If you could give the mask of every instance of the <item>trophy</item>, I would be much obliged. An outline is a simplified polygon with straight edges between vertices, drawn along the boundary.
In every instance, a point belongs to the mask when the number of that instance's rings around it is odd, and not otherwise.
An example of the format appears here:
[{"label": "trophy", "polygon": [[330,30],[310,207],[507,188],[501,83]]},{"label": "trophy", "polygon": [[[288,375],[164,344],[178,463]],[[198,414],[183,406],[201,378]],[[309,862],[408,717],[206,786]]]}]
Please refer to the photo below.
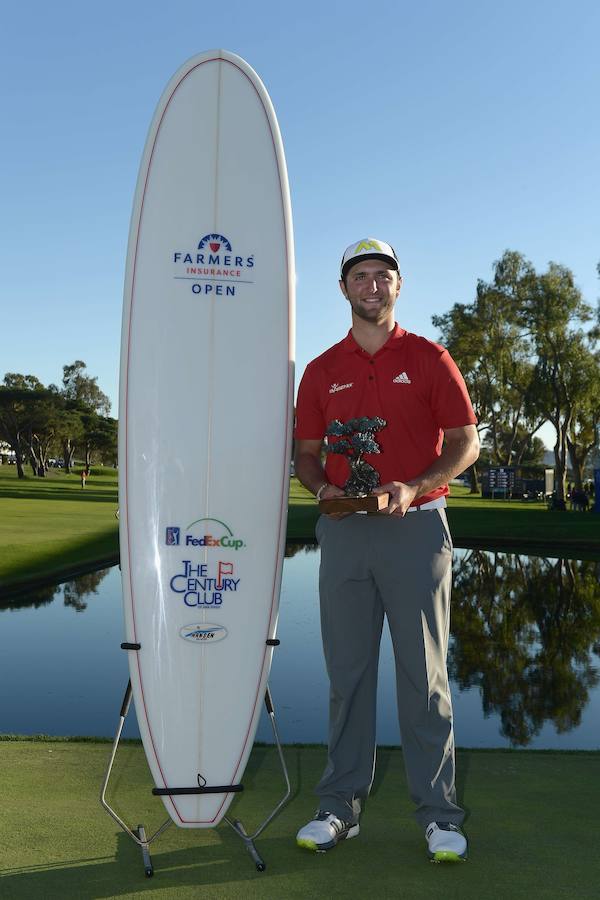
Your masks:
[{"label": "trophy", "polygon": [[326,453],[345,455],[350,467],[350,476],[344,486],[345,497],[319,500],[319,511],[325,514],[343,512],[376,512],[388,506],[390,494],[372,494],[373,489],[379,485],[379,474],[374,467],[364,461],[363,454],[380,454],[380,448],[373,435],[387,425],[386,421],[378,417],[371,418],[363,417],[348,420],[345,424],[339,420],[333,420],[329,425],[326,432],[328,437],[338,437],[336,441],[328,444],[325,449]]}]

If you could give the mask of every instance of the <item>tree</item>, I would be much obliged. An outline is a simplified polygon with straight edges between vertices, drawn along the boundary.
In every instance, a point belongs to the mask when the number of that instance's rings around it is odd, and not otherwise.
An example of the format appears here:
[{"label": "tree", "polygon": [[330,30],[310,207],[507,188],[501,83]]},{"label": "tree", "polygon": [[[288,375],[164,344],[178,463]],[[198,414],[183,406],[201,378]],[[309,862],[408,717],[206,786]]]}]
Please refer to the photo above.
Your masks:
[{"label": "tree", "polygon": [[[447,315],[432,317],[433,324],[441,330],[441,339],[461,368],[479,422],[478,431],[486,433],[486,443],[490,453],[490,461],[497,465],[509,465],[522,455],[545,419],[531,404],[535,370],[531,360],[531,340],[523,328],[520,311],[535,282],[535,270],[522,255],[513,251],[506,251],[502,258],[494,264],[494,280],[490,283],[480,280],[477,285],[475,301],[470,304],[455,304]],[[477,491],[476,470],[473,466],[471,492]]]},{"label": "tree", "polygon": [[566,436],[567,445],[574,479],[574,487],[581,492],[583,488],[583,474],[585,465],[590,453],[598,449],[600,442],[600,354],[586,353],[582,361],[580,374],[584,383],[578,396],[569,431]]},{"label": "tree", "polygon": [[7,373],[4,378],[4,384],[0,389],[0,434],[15,452],[18,478],[24,478],[23,463],[25,455],[28,453],[34,475],[45,475],[47,454],[54,436],[60,401],[56,392],[45,388],[35,376],[16,373]]},{"label": "tree", "polygon": [[545,445],[541,439],[530,434],[527,428],[520,424],[514,428],[497,428],[495,446],[491,446],[491,441],[489,433],[484,439],[483,446],[489,452],[484,457],[489,465],[539,466],[543,464]]},{"label": "tree", "polygon": [[90,469],[92,462],[92,452],[97,451],[102,455],[116,457],[117,435],[117,420],[107,417],[100,416],[93,412],[81,413],[82,433],[82,439],[85,455],[85,468]]},{"label": "tree", "polygon": [[475,302],[469,305],[457,304],[446,315],[433,318],[434,324],[441,329],[442,339],[460,366],[471,395],[481,430],[485,431],[485,444],[490,462],[497,465],[508,465],[521,462],[537,448],[533,437],[546,420],[553,423],[557,436],[554,452],[558,506],[564,508],[568,448],[576,467],[581,467],[597,436],[598,360],[594,350],[600,328],[584,333],[581,325],[591,318],[591,308],[584,302],[569,269],[551,262],[546,272],[538,274],[522,254],[508,250],[495,264],[493,282],[478,282]]},{"label": "tree", "polygon": [[97,377],[91,377],[85,373],[86,365],[83,361],[77,360],[70,365],[63,366],[63,388],[62,392],[65,399],[69,401],[74,401],[77,405],[106,416],[110,413],[111,405],[108,396],[101,391],[97,384]]},{"label": "tree", "polygon": [[[23,421],[29,390],[22,387],[14,387],[10,381],[13,376],[7,374],[4,379],[4,385],[0,387],[0,434],[14,452],[18,476],[19,480],[25,477],[23,466],[23,457],[25,450],[22,434]],[[34,377],[32,376],[19,376],[23,377]]]},{"label": "tree", "polygon": [[48,468],[48,459],[51,448],[56,443],[56,432],[62,409],[62,400],[56,388],[45,388],[42,386],[37,390],[31,393],[27,403],[28,411],[23,432],[30,458],[33,474],[43,478]]},{"label": "tree", "polygon": [[47,389],[36,376],[16,373],[7,373],[0,388],[0,438],[7,442],[15,453],[18,477],[25,478],[23,463],[28,456],[34,475],[45,476],[49,455],[53,447],[61,446],[67,473],[71,467],[77,440],[84,445],[87,466],[91,465],[91,454],[94,449],[115,457],[117,422],[108,416],[110,401],[97,386],[97,379],[85,375],[85,363],[77,361],[70,366],[63,367],[63,389],[50,385]]},{"label": "tree", "polygon": [[83,438],[83,426],[80,412],[75,401],[65,400],[61,416],[57,428],[57,439],[60,445],[65,469],[68,475],[73,465],[74,455],[77,444],[81,442]]},{"label": "tree", "polygon": [[91,419],[109,415],[111,406],[108,396],[101,391],[97,384],[97,378],[87,375],[85,362],[77,360],[70,365],[63,366],[62,395],[65,401],[65,413],[60,431],[60,435],[66,471],[70,472],[77,443],[84,442],[86,458],[86,468],[89,467],[91,447],[90,441],[86,434],[86,422],[88,430],[92,429]]},{"label": "tree", "polygon": [[592,361],[593,338],[583,332],[580,325],[592,318],[592,310],[584,301],[569,269],[551,262],[547,271],[537,277],[534,290],[530,293],[523,311],[523,320],[532,335],[536,354],[534,397],[535,406],[552,422],[556,432],[556,442],[554,446],[556,498],[559,508],[565,508],[568,436],[575,426],[578,410],[583,411],[590,386],[589,372]]}]

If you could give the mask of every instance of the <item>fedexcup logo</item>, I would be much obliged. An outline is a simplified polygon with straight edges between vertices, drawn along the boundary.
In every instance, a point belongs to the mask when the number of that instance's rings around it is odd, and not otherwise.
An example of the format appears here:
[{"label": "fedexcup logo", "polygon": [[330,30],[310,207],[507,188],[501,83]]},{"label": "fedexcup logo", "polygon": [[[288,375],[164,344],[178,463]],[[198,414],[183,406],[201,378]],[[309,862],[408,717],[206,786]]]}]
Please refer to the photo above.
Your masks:
[{"label": "fedexcup logo", "polygon": [[172,259],[175,268],[174,279],[191,281],[191,293],[218,296],[235,296],[240,285],[253,283],[251,276],[255,263],[254,255],[241,253],[233,248],[231,241],[224,234],[210,233],[202,237],[198,243],[196,249],[173,250]]},{"label": "fedexcup logo", "polygon": [[226,638],[228,633],[227,629],[223,625],[203,624],[190,624],[182,627],[179,631],[180,636],[186,641],[205,644],[218,642]]},{"label": "fedexcup logo", "polygon": [[231,528],[221,520],[209,517],[205,517],[194,521],[185,528],[185,536],[181,535],[181,528],[177,526],[166,526],[165,542],[167,546],[176,546],[222,548],[236,551],[246,546],[244,540],[235,536]]}]

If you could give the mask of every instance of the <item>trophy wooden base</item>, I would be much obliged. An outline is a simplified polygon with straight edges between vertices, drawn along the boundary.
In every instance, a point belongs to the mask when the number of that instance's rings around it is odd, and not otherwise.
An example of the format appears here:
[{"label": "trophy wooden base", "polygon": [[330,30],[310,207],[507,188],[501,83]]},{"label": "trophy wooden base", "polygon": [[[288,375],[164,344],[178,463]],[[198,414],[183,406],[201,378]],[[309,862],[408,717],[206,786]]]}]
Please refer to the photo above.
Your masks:
[{"label": "trophy wooden base", "polygon": [[324,499],[319,501],[319,511],[324,514],[365,512],[370,513],[376,513],[388,506],[390,496],[388,492],[381,494],[371,494],[365,497],[341,497],[329,499]]}]

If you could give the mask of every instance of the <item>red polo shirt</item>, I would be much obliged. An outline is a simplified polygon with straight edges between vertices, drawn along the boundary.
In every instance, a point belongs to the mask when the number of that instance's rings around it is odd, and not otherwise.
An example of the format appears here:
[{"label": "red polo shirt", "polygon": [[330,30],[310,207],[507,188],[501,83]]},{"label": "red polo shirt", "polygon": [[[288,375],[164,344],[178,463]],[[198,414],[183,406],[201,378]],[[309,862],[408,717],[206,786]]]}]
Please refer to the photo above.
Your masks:
[{"label": "red polo shirt", "polygon": [[[447,350],[435,343],[406,331],[396,324],[385,345],[372,356],[357,344],[351,333],[308,365],[298,390],[295,435],[297,439],[322,440],[329,424],[336,418],[345,423],[351,418],[379,416],[387,422],[387,426],[373,436],[380,447],[380,454],[365,454],[364,459],[380,473],[380,485],[390,481],[407,481],[418,476],[430,466],[441,453],[444,430],[477,423],[462,375]],[[350,475],[348,461],[343,455],[327,454],[326,473],[329,482],[342,488]],[[447,494],[447,484],[417,499],[417,505]]]}]

